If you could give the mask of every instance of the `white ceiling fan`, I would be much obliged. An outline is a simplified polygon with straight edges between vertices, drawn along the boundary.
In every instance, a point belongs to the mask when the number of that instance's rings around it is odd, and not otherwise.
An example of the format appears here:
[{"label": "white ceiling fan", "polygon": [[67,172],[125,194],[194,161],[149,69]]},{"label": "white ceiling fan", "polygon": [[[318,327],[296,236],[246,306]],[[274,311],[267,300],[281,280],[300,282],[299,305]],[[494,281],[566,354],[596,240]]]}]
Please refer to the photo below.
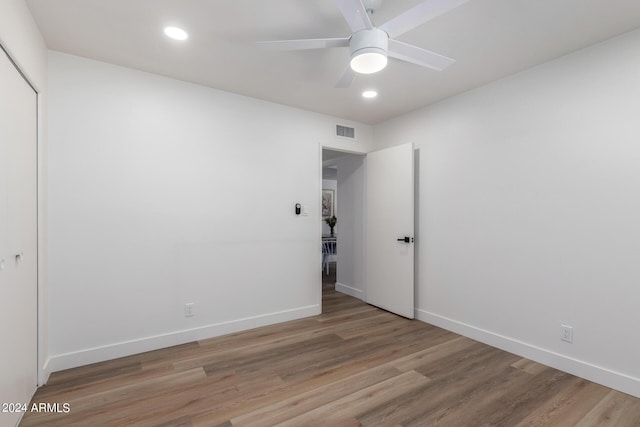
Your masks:
[{"label": "white ceiling fan", "polygon": [[260,45],[277,50],[299,50],[338,47],[349,47],[351,54],[350,67],[347,67],[335,87],[348,87],[354,79],[356,73],[370,74],[382,70],[387,64],[387,58],[390,57],[440,71],[453,64],[455,60],[425,49],[395,40],[395,38],[464,3],[469,0],[426,0],[375,28],[369,16],[380,6],[382,0],[335,0],[341,12],[353,33],[349,37],[337,38],[286,40],[258,42]]}]

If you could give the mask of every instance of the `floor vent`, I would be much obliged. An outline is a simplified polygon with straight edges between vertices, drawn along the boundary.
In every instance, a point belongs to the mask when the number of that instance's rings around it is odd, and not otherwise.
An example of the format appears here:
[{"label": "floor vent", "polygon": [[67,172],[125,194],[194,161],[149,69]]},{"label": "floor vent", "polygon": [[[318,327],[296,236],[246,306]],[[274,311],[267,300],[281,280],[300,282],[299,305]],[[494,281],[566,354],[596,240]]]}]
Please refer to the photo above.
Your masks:
[{"label": "floor vent", "polygon": [[336,135],[342,137],[353,139],[355,139],[355,130],[354,128],[340,125],[336,125]]}]

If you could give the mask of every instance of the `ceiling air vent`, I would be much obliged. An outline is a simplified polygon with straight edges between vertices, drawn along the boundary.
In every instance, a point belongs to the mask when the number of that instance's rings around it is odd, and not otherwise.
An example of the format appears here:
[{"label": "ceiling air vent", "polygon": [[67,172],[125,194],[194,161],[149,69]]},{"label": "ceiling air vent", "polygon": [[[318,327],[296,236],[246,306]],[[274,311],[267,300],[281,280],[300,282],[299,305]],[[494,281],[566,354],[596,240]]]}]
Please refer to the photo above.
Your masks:
[{"label": "ceiling air vent", "polygon": [[342,137],[353,139],[355,139],[355,130],[354,128],[340,125],[336,125],[336,135]]}]

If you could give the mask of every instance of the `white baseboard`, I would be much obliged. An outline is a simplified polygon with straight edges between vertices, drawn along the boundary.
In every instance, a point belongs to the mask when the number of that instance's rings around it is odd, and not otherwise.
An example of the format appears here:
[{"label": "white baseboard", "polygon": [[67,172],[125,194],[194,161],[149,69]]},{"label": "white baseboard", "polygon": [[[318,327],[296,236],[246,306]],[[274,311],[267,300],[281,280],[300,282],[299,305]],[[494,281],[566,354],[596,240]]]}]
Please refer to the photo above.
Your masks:
[{"label": "white baseboard", "polygon": [[364,291],[350,286],[335,282],[335,290],[337,291],[362,300],[364,300]]},{"label": "white baseboard", "polygon": [[313,305],[305,307],[236,320],[153,336],[62,354],[52,356],[48,359],[43,368],[43,376],[48,379],[50,373],[62,370],[136,354],[214,337],[236,332],[321,314],[321,305]]},{"label": "white baseboard", "polygon": [[43,366],[41,368],[38,373],[38,386],[42,386],[42,385],[46,384],[52,371],[51,371],[50,367],[52,365],[50,364],[51,358],[48,358],[45,362]]},{"label": "white baseboard", "polygon": [[417,319],[506,351],[537,362],[628,394],[640,398],[640,379],[636,378],[598,366],[520,341],[485,330],[423,310],[415,308]]}]

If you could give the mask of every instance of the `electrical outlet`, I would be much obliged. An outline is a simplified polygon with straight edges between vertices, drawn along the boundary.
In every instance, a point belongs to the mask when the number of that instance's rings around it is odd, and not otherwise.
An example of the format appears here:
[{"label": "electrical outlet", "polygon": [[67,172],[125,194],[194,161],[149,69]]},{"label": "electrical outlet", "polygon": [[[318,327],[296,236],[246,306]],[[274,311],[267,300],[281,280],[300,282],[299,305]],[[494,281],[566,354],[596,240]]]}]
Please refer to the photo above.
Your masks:
[{"label": "electrical outlet", "polygon": [[194,316],[194,303],[186,303],[184,307],[184,313],[185,317],[190,317]]},{"label": "electrical outlet", "polygon": [[561,335],[560,339],[565,342],[572,343],[573,341],[573,327],[571,326],[565,325],[561,325]]}]

